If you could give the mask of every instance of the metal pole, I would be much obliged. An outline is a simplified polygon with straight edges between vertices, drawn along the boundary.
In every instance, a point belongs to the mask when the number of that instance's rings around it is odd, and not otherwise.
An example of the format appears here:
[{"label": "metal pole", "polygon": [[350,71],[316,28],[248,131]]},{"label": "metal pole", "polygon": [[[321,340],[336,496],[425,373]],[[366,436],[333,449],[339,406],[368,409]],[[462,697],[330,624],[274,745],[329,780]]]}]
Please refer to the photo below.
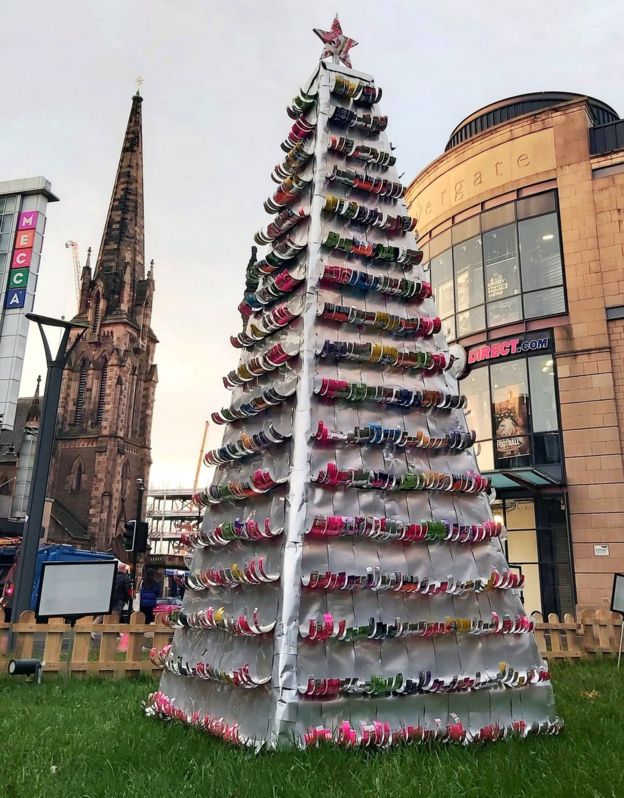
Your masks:
[{"label": "metal pole", "polygon": [[145,490],[144,481],[142,478],[137,478],[137,506],[135,526],[135,541],[132,554],[132,573],[133,583],[136,591],[136,586],[137,582],[136,577],[138,554],[136,546],[137,534],[137,529],[142,520],[143,494]]},{"label": "metal pole", "polygon": [[208,429],[209,427],[209,423],[206,419],[205,423],[201,446],[200,449],[193,487],[193,493],[196,492],[202,465]]},{"label": "metal pole", "polygon": [[622,615],[621,620],[621,630],[619,646],[618,655],[617,666],[618,671],[620,667],[620,663],[622,652],[622,646],[624,634],[624,615]]},{"label": "metal pole", "polygon": [[[71,353],[84,332],[79,335],[68,351],[67,345],[72,327],[82,326],[43,317],[27,314],[28,318],[37,322],[41,334],[46,356],[47,368],[46,384],[43,398],[41,419],[34,460],[30,491],[27,507],[27,520],[24,528],[16,579],[16,588],[13,601],[11,620],[13,624],[17,623],[22,612],[29,609],[35,574],[37,554],[40,540],[50,466],[56,430],[57,414],[64,368]],[[52,358],[47,338],[42,325],[47,323],[64,329],[56,357]],[[14,645],[14,634],[11,633],[9,647]]]}]

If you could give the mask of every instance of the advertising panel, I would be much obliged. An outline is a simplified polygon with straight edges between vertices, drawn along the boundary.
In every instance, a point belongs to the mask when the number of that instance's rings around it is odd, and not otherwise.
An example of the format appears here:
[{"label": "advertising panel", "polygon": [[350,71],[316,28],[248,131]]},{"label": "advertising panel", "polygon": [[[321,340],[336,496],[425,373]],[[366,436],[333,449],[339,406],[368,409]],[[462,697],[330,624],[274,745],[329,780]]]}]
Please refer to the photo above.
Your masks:
[{"label": "advertising panel", "polygon": [[496,440],[496,457],[499,462],[530,454],[530,447],[528,413],[528,397],[525,382],[515,384],[505,384],[498,387],[492,385],[492,396],[495,428],[494,433]]}]

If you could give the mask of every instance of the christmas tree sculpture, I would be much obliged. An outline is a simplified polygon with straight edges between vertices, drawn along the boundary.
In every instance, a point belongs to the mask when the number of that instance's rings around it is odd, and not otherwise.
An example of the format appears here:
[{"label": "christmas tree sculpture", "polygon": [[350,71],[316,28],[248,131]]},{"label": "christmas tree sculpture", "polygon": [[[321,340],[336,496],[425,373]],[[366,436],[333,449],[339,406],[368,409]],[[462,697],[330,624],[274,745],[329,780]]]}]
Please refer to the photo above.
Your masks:
[{"label": "christmas tree sculpture", "polygon": [[217,467],[212,485],[195,500],[207,507],[201,528],[186,539],[194,552],[182,611],[167,618],[176,631],[172,645],[151,654],[164,668],[160,689],[148,701],[148,713],[181,720],[235,742],[257,746],[310,745],[322,740],[347,745],[376,745],[433,739],[467,741],[558,730],[548,670],[540,657],[518,595],[522,577],[508,569],[500,539],[502,528],[489,511],[489,480],[479,475],[452,363],[421,262],[386,131],[387,118],[377,111],[381,94],[372,77],[352,70],[348,50],[357,43],[343,35],[337,17],[330,31],[315,30],[325,43],[324,60],[287,110],[294,123],[282,145],[285,155],[271,176],[277,187],[264,205],[273,218],[254,238],[267,251],[247,266],[241,330],[230,342],[241,351],[238,367],[223,378],[232,395],[231,406],[212,415],[225,428],[222,447],[206,454],[206,462]]}]

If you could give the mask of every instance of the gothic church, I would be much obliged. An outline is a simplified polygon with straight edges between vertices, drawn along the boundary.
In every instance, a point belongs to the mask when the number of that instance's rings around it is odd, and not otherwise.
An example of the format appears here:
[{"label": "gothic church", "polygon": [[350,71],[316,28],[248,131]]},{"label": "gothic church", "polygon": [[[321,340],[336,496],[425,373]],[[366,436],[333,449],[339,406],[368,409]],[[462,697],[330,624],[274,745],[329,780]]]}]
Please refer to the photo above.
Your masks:
[{"label": "gothic church", "polygon": [[124,521],[137,517],[137,478],[142,478],[147,486],[150,464],[150,438],[157,371],[154,361],[157,339],[151,328],[152,305],[155,287],[152,264],[145,275],[142,131],[142,97],[138,93],[134,96],[100,249],[93,272],[89,257],[82,271],[79,311],[75,319],[88,323],[89,327],[74,351],[65,371],[59,407],[56,442],[47,495],[53,498],[48,539],[103,551],[121,551],[119,540]]}]

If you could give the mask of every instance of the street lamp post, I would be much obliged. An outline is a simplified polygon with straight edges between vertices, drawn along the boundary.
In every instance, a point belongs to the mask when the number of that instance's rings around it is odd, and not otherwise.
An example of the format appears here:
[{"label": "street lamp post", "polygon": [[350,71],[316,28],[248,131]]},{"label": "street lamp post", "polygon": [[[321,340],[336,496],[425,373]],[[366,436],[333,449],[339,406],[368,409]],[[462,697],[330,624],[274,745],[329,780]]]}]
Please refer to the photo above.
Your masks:
[{"label": "street lamp post", "polygon": [[[62,320],[29,313],[25,316],[37,324],[41,335],[46,357],[47,373],[38,438],[36,448],[29,497],[27,507],[27,518],[24,528],[16,579],[16,586],[12,608],[12,623],[18,622],[21,613],[29,607],[34,580],[37,554],[41,532],[50,466],[56,430],[57,414],[64,368],[71,354],[88,327],[88,323]],[[63,332],[56,356],[53,359],[44,326],[61,328]],[[82,330],[68,350],[67,346],[71,330],[82,327]],[[11,634],[10,646],[14,646],[14,634]]]},{"label": "street lamp post", "polygon": [[142,521],[143,499],[145,488],[145,486],[143,478],[137,478],[136,482],[137,490],[137,506],[135,526],[135,543],[132,554],[132,576],[135,589],[137,584],[137,562],[138,558],[137,543],[137,532]]}]

